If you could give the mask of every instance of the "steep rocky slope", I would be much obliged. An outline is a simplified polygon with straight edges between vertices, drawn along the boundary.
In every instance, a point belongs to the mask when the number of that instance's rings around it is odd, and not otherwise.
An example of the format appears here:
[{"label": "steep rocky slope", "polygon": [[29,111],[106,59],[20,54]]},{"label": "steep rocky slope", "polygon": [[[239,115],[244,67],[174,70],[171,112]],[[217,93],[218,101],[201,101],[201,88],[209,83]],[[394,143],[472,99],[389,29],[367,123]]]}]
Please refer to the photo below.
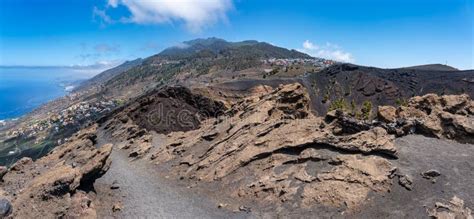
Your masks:
[{"label": "steep rocky slope", "polygon": [[[311,110],[311,98],[307,89],[301,83],[290,83],[277,86],[257,85],[228,99],[224,88],[211,97],[206,95],[204,88],[192,89],[181,87],[168,87],[151,92],[120,108],[99,121],[99,126],[93,125],[77,134],[67,142],[35,162],[25,157],[7,169],[2,168],[1,200],[8,208],[5,214],[15,217],[97,217],[96,208],[100,206],[100,212],[115,212],[128,207],[116,205],[112,202],[102,203],[106,198],[94,192],[94,181],[109,169],[112,143],[132,160],[148,162],[155,168],[158,175],[172,181],[177,180],[205,198],[222,200],[216,207],[243,212],[248,212],[257,217],[273,216],[306,217],[317,211],[317,217],[345,216],[354,217],[379,217],[395,214],[400,217],[443,216],[470,217],[474,194],[469,182],[472,174],[469,158],[474,156],[471,144],[428,141],[402,137],[418,133],[431,137],[473,143],[474,103],[467,95],[451,95],[439,96],[432,94],[409,99],[404,107],[380,106],[375,120],[358,120],[341,110],[330,111],[323,117],[316,116]],[[184,111],[186,116],[179,117]]]},{"label": "steep rocky slope", "polygon": [[[91,191],[93,182],[107,171],[110,165],[109,155],[110,155],[112,148],[111,144],[104,145],[98,149],[95,144],[97,136],[95,134],[96,126],[93,126],[78,133],[68,142],[58,147],[46,156],[33,162],[30,158],[25,157],[18,161],[13,165],[1,173],[0,190],[0,198],[9,205],[10,210],[6,214],[11,213],[10,217],[19,218],[36,218],[40,217],[44,218],[67,217],[83,217],[92,218],[96,217],[93,198],[87,193]],[[1,218],[6,215],[0,215]]]},{"label": "steep rocky slope", "polygon": [[[412,189],[413,180],[398,162],[400,155],[394,140],[398,137],[419,132],[431,137],[449,138],[462,142],[473,142],[473,101],[467,96],[443,96],[429,95],[410,99],[407,106],[393,107],[379,107],[378,120],[372,121],[357,120],[338,110],[329,112],[325,117],[316,117],[310,112],[311,100],[305,87],[297,83],[284,85],[274,88],[262,85],[251,88],[247,95],[239,101],[233,103],[227,112],[217,117],[202,118],[200,125],[188,130],[168,133],[159,128],[150,129],[145,128],[140,120],[134,120],[132,115],[122,114],[105,122],[104,126],[110,136],[118,142],[119,147],[129,151],[129,157],[148,159],[177,179],[188,180],[204,186],[217,183],[224,193],[245,203],[255,202],[264,209],[276,207],[283,214],[294,211],[295,207],[301,208],[308,212],[316,208],[323,209],[331,215],[341,211],[351,215],[365,214],[372,211],[365,206],[372,204],[368,200],[383,196],[390,200],[390,191],[399,185],[406,190]],[[169,134],[161,135],[165,143],[155,144],[156,132]],[[245,207],[228,205],[228,207],[245,210]],[[437,178],[435,173],[426,173],[427,177]],[[155,106],[151,102],[140,107]],[[405,203],[400,203],[399,208],[404,208]],[[440,194],[432,193],[431,199]],[[421,207],[420,203],[410,202]],[[458,183],[455,178],[451,183]]]}]

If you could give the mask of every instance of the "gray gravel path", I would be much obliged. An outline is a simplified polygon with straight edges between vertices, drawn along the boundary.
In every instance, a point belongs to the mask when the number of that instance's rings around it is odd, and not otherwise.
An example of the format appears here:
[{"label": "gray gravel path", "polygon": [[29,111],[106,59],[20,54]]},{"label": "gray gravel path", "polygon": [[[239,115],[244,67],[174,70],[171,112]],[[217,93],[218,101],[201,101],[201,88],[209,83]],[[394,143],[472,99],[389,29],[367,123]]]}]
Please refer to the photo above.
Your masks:
[{"label": "gray gravel path", "polygon": [[[95,186],[98,198],[100,202],[110,202],[108,203],[100,203],[98,209],[98,216],[102,218],[107,217],[134,218],[241,218],[246,216],[241,213],[236,213],[226,210],[217,208],[216,204],[185,190],[188,188],[179,188],[172,185],[164,179],[159,178],[158,174],[154,173],[150,166],[139,160],[134,162],[130,162],[123,152],[114,150],[112,154],[112,165],[108,172],[102,177],[96,181]],[[115,213],[111,211],[111,206],[120,200],[125,208]],[[120,188],[116,190],[111,190],[109,186],[117,181]]]},{"label": "gray gravel path", "polygon": [[[390,195],[378,196],[376,195],[374,200],[370,202],[365,211],[355,215],[356,218],[428,218],[426,211],[427,207],[433,207],[435,203],[440,201],[446,203],[454,196],[456,196],[464,200],[466,206],[473,210],[474,206],[474,145],[470,144],[462,144],[454,141],[442,139],[429,138],[419,135],[411,135],[396,139],[395,143],[399,153],[399,159],[390,161],[398,167],[400,174],[408,175],[413,181],[413,189],[410,191],[400,186],[395,177]],[[422,177],[421,173],[429,170],[434,170],[439,171],[441,175],[437,177],[435,182]]]}]

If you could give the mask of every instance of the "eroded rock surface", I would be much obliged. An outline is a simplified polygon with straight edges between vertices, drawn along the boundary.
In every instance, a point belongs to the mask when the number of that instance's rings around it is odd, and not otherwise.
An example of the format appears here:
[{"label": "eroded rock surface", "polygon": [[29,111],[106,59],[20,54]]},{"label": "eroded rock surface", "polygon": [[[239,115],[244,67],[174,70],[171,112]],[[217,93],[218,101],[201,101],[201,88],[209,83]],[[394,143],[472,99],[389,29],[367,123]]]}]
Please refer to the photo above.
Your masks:
[{"label": "eroded rock surface", "polygon": [[464,206],[464,201],[458,197],[454,196],[448,203],[436,202],[434,208],[431,208],[427,209],[428,215],[433,218],[442,219],[473,219],[473,217],[469,208]]},{"label": "eroded rock surface", "polygon": [[[180,180],[185,179],[205,184],[216,182],[224,188],[222,192],[239,200],[257,201],[266,205],[287,206],[309,209],[318,206],[355,212],[361,211],[374,194],[385,195],[391,191],[393,184],[400,184],[404,191],[411,192],[417,189],[416,181],[412,175],[406,175],[403,170],[399,171],[392,161],[400,156],[394,144],[395,138],[413,133],[419,133],[432,137],[453,139],[462,142],[472,142],[472,110],[473,103],[468,96],[444,96],[428,95],[410,99],[405,107],[381,106],[378,111],[378,120],[370,121],[356,119],[341,111],[329,111],[325,117],[315,117],[310,108],[310,98],[305,88],[301,84],[295,83],[273,87],[262,86],[250,89],[248,94],[224,104],[230,108],[216,117],[200,117],[198,128],[163,133],[159,145],[155,143],[156,133],[161,127],[148,128],[129,114],[121,113],[105,123],[104,129],[108,131],[111,137],[119,142],[119,148],[129,151],[129,157],[147,159],[160,166],[167,166],[167,173]],[[154,107],[153,101],[146,104]]]},{"label": "eroded rock surface", "polygon": [[474,143],[474,103],[468,95],[450,95],[440,96],[433,94],[429,94],[419,97],[414,97],[409,100],[407,106],[401,106],[397,108],[389,107],[379,107],[378,116],[381,121],[388,122],[388,130],[399,135],[404,135],[412,133],[416,133],[426,135],[432,137],[453,139],[461,142],[470,143]]},{"label": "eroded rock surface", "polygon": [[[388,158],[395,158],[397,151],[392,142],[394,136],[388,134],[386,130],[379,127],[347,133],[340,131],[341,121],[337,119],[328,122],[323,118],[314,116],[310,111],[309,97],[304,87],[299,84],[289,84],[273,89],[262,89],[234,105],[226,114],[217,118],[203,121],[199,129],[186,132],[175,132],[168,135],[167,144],[152,153],[150,157],[155,163],[174,162],[174,171],[178,176],[210,182],[217,181],[228,184],[239,181],[238,190],[231,195],[244,199],[256,199],[271,203],[282,203],[290,200],[298,202],[304,207],[319,204],[330,206],[355,208],[361,205],[369,192],[387,192],[391,184],[390,176],[394,169]],[[326,191],[331,187],[332,195]]]},{"label": "eroded rock surface", "polygon": [[11,202],[12,208],[12,212],[11,216],[17,218],[34,218],[41,217],[45,218],[64,217],[77,217],[96,218],[94,207],[92,200],[87,193],[92,187],[93,182],[108,170],[110,163],[109,156],[112,149],[112,144],[107,144],[97,149],[95,131],[97,126],[93,126],[78,133],[70,140],[49,153],[48,155],[38,160],[34,161],[28,158],[24,158],[12,165],[4,177],[0,185],[4,191],[1,195]]}]

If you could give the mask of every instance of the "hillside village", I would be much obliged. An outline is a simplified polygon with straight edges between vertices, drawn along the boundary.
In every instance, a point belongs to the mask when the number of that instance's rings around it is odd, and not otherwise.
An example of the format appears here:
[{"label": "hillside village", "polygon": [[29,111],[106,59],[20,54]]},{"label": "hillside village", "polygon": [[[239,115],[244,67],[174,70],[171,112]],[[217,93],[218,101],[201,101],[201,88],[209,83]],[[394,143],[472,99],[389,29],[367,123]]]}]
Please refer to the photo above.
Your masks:
[{"label": "hillside village", "polygon": [[[50,132],[55,133],[59,132],[64,127],[82,124],[89,119],[94,118],[109,112],[122,102],[114,99],[115,100],[101,101],[83,101],[72,105],[63,110],[58,113],[49,113],[46,118],[39,120],[35,120],[26,125],[14,130],[7,132],[7,138],[20,138],[18,137],[31,138],[37,137],[35,144],[44,139],[46,134]],[[61,140],[57,143],[60,144]]]},{"label": "hillside village", "polygon": [[285,67],[290,67],[290,66],[299,64],[302,65],[311,65],[315,67],[325,68],[335,64],[337,63],[336,61],[319,58],[307,59],[300,58],[288,59],[282,59],[273,58],[269,59],[264,59],[261,61],[265,64],[269,65],[273,65]]}]

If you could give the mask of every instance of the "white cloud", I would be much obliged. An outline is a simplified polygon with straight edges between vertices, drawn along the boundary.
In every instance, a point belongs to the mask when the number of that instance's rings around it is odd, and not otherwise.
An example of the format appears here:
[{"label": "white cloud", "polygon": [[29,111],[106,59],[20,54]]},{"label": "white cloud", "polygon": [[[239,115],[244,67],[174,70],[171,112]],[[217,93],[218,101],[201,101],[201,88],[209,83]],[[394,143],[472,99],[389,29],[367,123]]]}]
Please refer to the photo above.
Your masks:
[{"label": "white cloud", "polygon": [[189,47],[189,45],[185,43],[179,43],[174,46],[175,47],[181,49],[185,49]]},{"label": "white cloud", "polygon": [[305,40],[307,41],[304,41],[303,46],[304,49],[309,50],[315,50],[319,48],[319,47],[315,45],[311,42],[309,40]]},{"label": "white cloud", "polygon": [[352,54],[348,52],[343,51],[340,46],[327,42],[325,45],[321,46],[315,44],[308,40],[307,40],[302,43],[303,49],[299,49],[299,51],[306,53],[312,56],[328,59],[329,59],[341,62],[347,62],[351,63],[355,62],[355,60]]},{"label": "white cloud", "polygon": [[68,66],[67,68],[73,69],[74,71],[82,74],[83,75],[87,75],[87,77],[91,77],[106,70],[113,68],[123,63],[125,61],[121,60],[116,59],[118,60],[99,60],[92,64],[79,64]]},{"label": "white cloud", "polygon": [[[204,28],[222,20],[226,21],[226,12],[232,8],[232,0],[108,0],[108,7],[115,8],[121,5],[126,7],[129,11],[131,15],[120,19],[121,22],[126,22],[142,24],[156,24],[180,22],[184,22],[185,26],[192,32],[199,32]],[[94,9],[94,14],[97,14],[97,16],[105,18],[104,22],[110,17],[106,15],[102,15],[100,10]],[[112,22],[110,18],[108,22]]]},{"label": "white cloud", "polygon": [[118,0],[109,0],[108,2],[108,6],[109,5],[112,7],[117,7],[118,5]]},{"label": "white cloud", "polygon": [[78,69],[76,70],[99,69],[106,69],[114,67],[119,65],[125,61],[117,59],[115,60],[99,60],[92,64],[77,64],[69,66],[71,68]]}]

